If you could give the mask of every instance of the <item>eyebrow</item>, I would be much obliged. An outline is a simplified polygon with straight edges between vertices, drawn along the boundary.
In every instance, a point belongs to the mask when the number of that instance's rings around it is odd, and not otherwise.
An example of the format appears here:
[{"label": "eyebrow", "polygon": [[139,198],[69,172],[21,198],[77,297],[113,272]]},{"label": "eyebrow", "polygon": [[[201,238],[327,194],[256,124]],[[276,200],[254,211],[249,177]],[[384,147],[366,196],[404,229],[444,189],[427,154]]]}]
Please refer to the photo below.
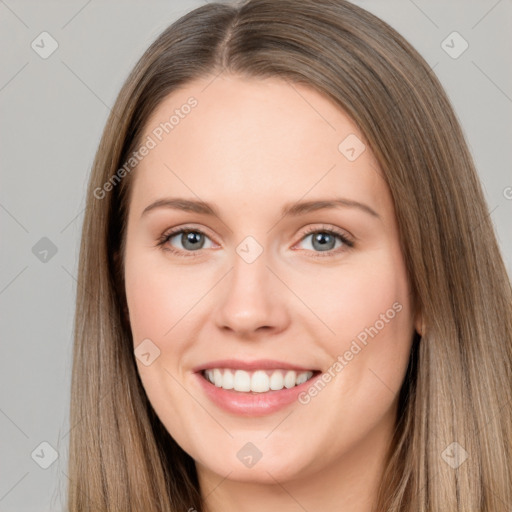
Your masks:
[{"label": "eyebrow", "polygon": [[[330,199],[326,199],[288,203],[282,208],[281,215],[283,217],[287,215],[293,216],[297,216],[324,209],[333,209],[342,207],[351,208],[356,208],[376,218],[381,218],[379,214],[369,206],[363,203],[345,198],[334,198]],[[141,217],[153,210],[160,208],[165,208],[174,209],[212,216],[220,218],[220,215],[216,207],[209,203],[201,200],[193,200],[182,198],[162,198],[148,205],[142,212]]]}]

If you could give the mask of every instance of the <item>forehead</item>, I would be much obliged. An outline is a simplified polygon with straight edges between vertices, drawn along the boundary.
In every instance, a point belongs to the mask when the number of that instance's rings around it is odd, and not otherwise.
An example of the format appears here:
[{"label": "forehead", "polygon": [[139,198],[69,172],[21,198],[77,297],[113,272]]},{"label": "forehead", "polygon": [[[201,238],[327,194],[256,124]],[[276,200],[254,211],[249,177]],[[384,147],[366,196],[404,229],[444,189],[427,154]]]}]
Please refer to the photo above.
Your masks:
[{"label": "forehead", "polygon": [[309,87],[275,78],[265,80],[221,75],[195,81],[170,94],[153,113],[146,125],[143,138],[151,147],[134,172],[133,204],[139,209],[144,207],[144,202],[157,199],[165,194],[191,197],[196,196],[224,205],[230,204],[247,209],[298,200],[306,195],[308,200],[329,194],[349,195],[354,200],[371,201],[376,208],[385,206],[386,188],[377,163],[369,148],[363,148],[363,135],[351,119],[328,98]]}]

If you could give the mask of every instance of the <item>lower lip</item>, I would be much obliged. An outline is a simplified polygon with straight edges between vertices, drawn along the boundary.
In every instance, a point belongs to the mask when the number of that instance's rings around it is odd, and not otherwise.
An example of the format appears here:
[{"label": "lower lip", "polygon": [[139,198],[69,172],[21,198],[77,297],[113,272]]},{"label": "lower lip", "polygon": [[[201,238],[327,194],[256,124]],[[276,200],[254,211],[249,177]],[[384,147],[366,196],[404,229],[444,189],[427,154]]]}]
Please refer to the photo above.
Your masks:
[{"label": "lower lip", "polygon": [[226,390],[216,386],[210,382],[203,376],[201,372],[197,372],[196,375],[203,390],[213,403],[228,412],[243,416],[261,416],[273,413],[285,407],[298,400],[298,395],[312,385],[317,378],[321,376],[321,372],[307,381],[292,388],[284,388],[281,390],[273,390],[261,393],[249,392],[240,392],[232,390]]}]

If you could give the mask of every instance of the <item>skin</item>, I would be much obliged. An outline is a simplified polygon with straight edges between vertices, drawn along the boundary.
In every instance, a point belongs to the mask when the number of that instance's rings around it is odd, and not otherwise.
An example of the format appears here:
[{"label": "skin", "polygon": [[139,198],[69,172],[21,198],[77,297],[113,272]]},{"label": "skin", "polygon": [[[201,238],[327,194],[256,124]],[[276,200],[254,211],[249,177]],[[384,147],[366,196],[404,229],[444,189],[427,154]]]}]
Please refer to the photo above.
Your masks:
[{"label": "skin", "polygon": [[[128,216],[125,261],[126,290],[134,347],[149,338],[161,353],[148,367],[137,358],[137,367],[149,400],[170,434],[196,462],[201,489],[210,512],[277,510],[284,512],[310,510],[371,511],[395,422],[398,392],[405,376],[414,331],[422,324],[414,315],[391,196],[369,147],[352,162],[337,147],[351,133],[364,140],[363,135],[339,107],[313,89],[274,78],[264,80],[222,75],[192,82],[170,95],[154,112],[147,126],[143,140],[193,95],[199,104],[143,159],[134,173]],[[272,414],[250,418],[224,412],[206,397],[191,369],[212,360],[234,357],[247,360],[265,358],[282,360],[327,372],[337,357],[345,353],[359,333],[376,322],[396,302],[402,308],[307,405],[296,402]],[[360,202],[375,210],[379,218],[353,206],[320,210],[293,217],[279,214],[285,204],[337,196]],[[171,196],[211,202],[218,208],[219,217],[162,207],[141,214],[155,200]],[[205,233],[203,249],[186,249],[186,239],[179,234],[159,247],[158,239],[173,227],[196,228]],[[350,236],[355,244],[350,248],[337,239],[323,252],[304,231],[310,227],[321,233],[330,227]],[[264,250],[250,265],[236,252],[236,247],[250,234]],[[249,469],[236,457],[239,450],[249,441],[264,455]],[[196,256],[186,257],[163,250],[165,246]]]}]

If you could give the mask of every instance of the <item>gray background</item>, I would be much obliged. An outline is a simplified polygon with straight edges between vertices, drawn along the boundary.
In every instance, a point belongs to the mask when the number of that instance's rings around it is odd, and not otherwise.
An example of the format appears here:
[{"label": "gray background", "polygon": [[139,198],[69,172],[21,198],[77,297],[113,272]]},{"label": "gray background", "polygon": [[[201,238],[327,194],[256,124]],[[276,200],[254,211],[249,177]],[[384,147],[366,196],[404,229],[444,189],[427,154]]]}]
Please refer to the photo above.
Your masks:
[{"label": "gray background", "polygon": [[[88,175],[106,118],[124,79],[147,46],[170,23],[204,1],[71,1],[67,2],[0,0],[0,41],[3,50],[0,71],[0,140],[1,160],[0,227],[2,235],[0,289],[1,318],[0,399],[0,512],[63,510],[67,481],[68,423],[73,319],[79,239]],[[512,172],[512,67],[511,63],[512,0],[448,1],[406,0],[360,0],[355,2],[387,21],[418,49],[444,84],[460,120],[477,165],[509,272],[512,268]],[[56,51],[44,60],[30,45],[45,30],[59,43]],[[458,58],[448,55],[441,43],[456,30],[470,45]],[[448,39],[452,54],[462,48],[460,39]]]}]

